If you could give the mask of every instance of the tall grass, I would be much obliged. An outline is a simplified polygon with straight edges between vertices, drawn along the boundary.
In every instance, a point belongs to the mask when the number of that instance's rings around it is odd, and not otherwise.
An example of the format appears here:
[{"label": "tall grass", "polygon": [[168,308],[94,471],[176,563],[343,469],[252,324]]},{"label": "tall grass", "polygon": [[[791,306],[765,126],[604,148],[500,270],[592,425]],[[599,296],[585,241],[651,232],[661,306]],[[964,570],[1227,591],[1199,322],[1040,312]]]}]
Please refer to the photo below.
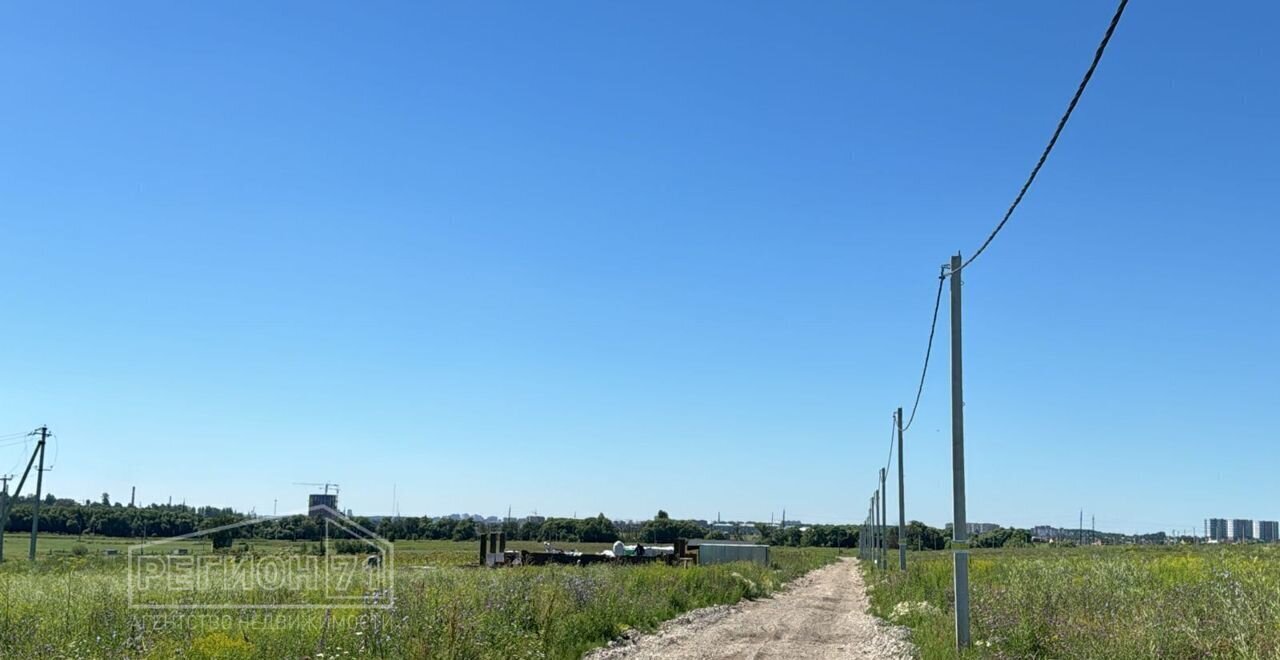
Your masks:
[{"label": "tall grass", "polygon": [[[965,657],[1036,658],[1280,658],[1280,549],[1273,546],[1130,547],[980,551],[971,552],[971,626],[975,647]],[[950,552],[912,554],[907,573],[867,571],[873,608],[878,615],[911,627],[923,658],[955,658],[954,645],[952,565]]]},{"label": "tall grass", "polygon": [[[770,568],[746,564],[677,568],[655,565],[570,567],[561,566],[500,569],[406,566],[396,569],[394,608],[373,610],[199,611],[176,615],[128,609],[124,563],[96,558],[70,557],[31,565],[13,560],[0,567],[0,657],[169,658],[344,657],[348,656],[454,658],[572,658],[633,628],[646,629],[689,609],[767,595],[790,579],[835,559],[832,550],[777,548]],[[312,602],[319,594],[262,595],[263,599]]]}]

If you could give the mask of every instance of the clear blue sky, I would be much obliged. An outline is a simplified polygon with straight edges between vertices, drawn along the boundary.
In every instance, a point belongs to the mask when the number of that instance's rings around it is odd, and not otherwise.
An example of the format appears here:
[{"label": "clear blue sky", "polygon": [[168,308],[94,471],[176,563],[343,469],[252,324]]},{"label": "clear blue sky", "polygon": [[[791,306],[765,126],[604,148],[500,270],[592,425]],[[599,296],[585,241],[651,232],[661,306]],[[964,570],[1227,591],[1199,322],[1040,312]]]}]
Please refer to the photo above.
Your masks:
[{"label": "clear blue sky", "polygon": [[[858,520],[887,452],[892,408],[910,405],[924,348],[938,267],[954,251],[972,252],[1008,205],[1069,99],[1115,6],[1111,3],[427,3],[7,4],[0,11],[0,214],[6,258],[0,266],[0,433],[48,424],[59,436],[57,463],[45,486],[59,496],[167,499],[269,510],[300,508],[308,481],[339,481],[344,505],[362,513],[389,512],[395,484],[403,513],[570,514],[760,518],[787,513],[807,521]],[[969,519],[1022,525],[1073,522],[1082,506],[1106,530],[1197,528],[1208,515],[1280,518],[1276,218],[1280,7],[1262,1],[1225,10],[1200,3],[1135,2],[1047,168],[1007,229],[965,276]],[[947,327],[908,446],[908,516],[941,525],[951,515]],[[20,446],[0,448],[0,470],[23,458]]]}]

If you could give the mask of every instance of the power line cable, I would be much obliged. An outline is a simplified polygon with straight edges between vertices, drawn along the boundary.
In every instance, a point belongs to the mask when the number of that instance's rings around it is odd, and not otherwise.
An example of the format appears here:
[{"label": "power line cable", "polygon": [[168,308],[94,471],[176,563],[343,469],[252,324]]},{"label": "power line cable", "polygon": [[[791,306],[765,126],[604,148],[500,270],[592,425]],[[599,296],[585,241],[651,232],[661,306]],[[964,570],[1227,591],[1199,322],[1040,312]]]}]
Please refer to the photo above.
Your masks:
[{"label": "power line cable", "polygon": [[27,452],[26,449],[25,444],[22,452],[17,460],[9,469],[5,471],[6,474],[10,474],[14,472],[22,463]]},{"label": "power line cable", "polygon": [[921,398],[931,354],[932,346],[935,334],[943,287],[946,276],[945,271],[939,274],[935,303],[924,363],[914,403],[908,420],[903,429],[904,433],[909,429],[915,417]]},{"label": "power line cable", "polygon": [[60,443],[57,434],[49,434],[49,437],[54,440],[55,453],[52,461],[46,470],[52,470],[56,466],[60,451]]},{"label": "power line cable", "polygon": [[1052,136],[1036,164],[1002,219],[980,247],[956,270],[951,275],[958,273],[968,266],[988,247],[1010,218],[1037,176],[1049,156],[1096,69],[1126,7],[1128,0],[1120,0],[1118,7],[1096,51],[1092,61]]},{"label": "power line cable", "polygon": [[885,468],[887,474],[892,461],[894,445],[894,437],[896,429],[896,416],[891,425],[891,432],[889,446],[889,453]]},{"label": "power line cable", "polygon": [[918,408],[926,378],[933,342],[936,332],[937,321],[944,281],[947,277],[959,273],[979,256],[988,247],[1010,218],[1034,181],[1060,136],[1099,63],[1129,0],[1121,0],[1090,65],[1040,158],[1009,208],[1000,222],[974,254],[953,272],[947,272],[947,267],[943,266],[939,279],[930,331],[924,363],[914,402],[908,419],[903,428],[904,432],[910,429],[914,421]]}]

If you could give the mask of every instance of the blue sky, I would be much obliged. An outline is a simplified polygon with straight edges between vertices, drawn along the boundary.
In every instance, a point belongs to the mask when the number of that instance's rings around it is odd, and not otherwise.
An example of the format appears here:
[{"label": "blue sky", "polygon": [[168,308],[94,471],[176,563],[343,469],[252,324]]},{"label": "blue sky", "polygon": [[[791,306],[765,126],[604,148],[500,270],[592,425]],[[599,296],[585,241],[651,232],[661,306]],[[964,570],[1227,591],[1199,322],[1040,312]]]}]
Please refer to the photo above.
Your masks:
[{"label": "blue sky", "polygon": [[[647,517],[661,507],[680,517],[791,518],[822,522],[858,520],[888,447],[891,411],[915,394],[938,268],[955,251],[972,252],[1007,207],[1073,92],[1114,9],[1112,2],[1042,3],[383,3],[374,8],[318,2],[194,5],[155,2],[112,5],[7,4],[0,13],[0,224],[8,256],[0,266],[0,432],[50,425],[60,439],[46,488],[61,496],[166,499],[283,511],[301,506],[309,480],[342,483],[342,504],[364,514],[390,511],[394,485],[402,513],[469,511]],[[1010,225],[965,276],[969,519],[1023,525],[1074,522],[1081,507],[1106,530],[1197,528],[1208,515],[1280,518],[1275,269],[1278,117],[1276,5],[1258,2],[1228,11],[1185,2],[1132,5],[1061,143]],[[941,525],[951,514],[947,327],[907,445],[908,516]],[[22,459],[21,446],[0,447],[0,470]]]}]

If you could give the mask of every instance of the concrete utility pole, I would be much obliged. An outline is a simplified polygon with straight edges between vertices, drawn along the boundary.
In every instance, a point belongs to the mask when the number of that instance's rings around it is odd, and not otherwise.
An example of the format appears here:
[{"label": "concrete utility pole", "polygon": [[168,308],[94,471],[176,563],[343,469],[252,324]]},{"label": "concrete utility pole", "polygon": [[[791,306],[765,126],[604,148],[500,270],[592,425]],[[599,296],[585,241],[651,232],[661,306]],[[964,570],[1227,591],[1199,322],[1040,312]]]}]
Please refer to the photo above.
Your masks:
[{"label": "concrete utility pole", "polygon": [[883,534],[883,516],[881,512],[884,498],[882,490],[877,490],[875,500],[875,520],[876,530],[875,534],[877,555],[876,556],[876,568],[882,568],[885,549],[885,540]]},{"label": "concrete utility pole", "polygon": [[896,412],[896,419],[898,442],[898,491],[899,513],[898,537],[899,555],[899,569],[904,572],[907,566],[906,559],[905,526],[904,472],[902,407],[899,407]]},{"label": "concrete utility pole", "polygon": [[866,545],[866,537],[867,519],[864,514],[864,520],[859,531],[859,554],[862,559],[865,559]]},{"label": "concrete utility pole", "polygon": [[29,561],[34,561],[36,557],[36,549],[39,521],[39,512],[42,494],[42,477],[45,470],[43,466],[45,451],[45,445],[48,433],[47,426],[42,426],[39,430],[41,435],[37,446],[37,450],[39,455],[37,471],[37,482],[33,509],[29,556]]},{"label": "concrete utility pole", "polygon": [[871,508],[872,508],[870,520],[871,528],[871,534],[870,538],[871,546],[871,559],[874,567],[878,568],[879,562],[878,558],[879,548],[878,513],[879,509],[878,500],[878,491],[873,490],[871,501]]},{"label": "concrete utility pole", "polygon": [[13,477],[13,475],[0,475],[0,479],[3,483],[3,491],[0,495],[0,561],[3,561],[4,529],[6,525],[6,516],[1,514],[7,511],[8,503],[8,483]]},{"label": "concrete utility pole", "polygon": [[870,499],[867,513],[867,559],[876,560],[876,495],[873,491]]},{"label": "concrete utility pole", "polygon": [[953,497],[953,547],[956,641],[958,649],[970,646],[969,588],[968,579],[968,537],[965,495],[962,343],[961,284],[961,258],[959,253],[950,259],[951,345],[952,417]]},{"label": "concrete utility pole", "polygon": [[871,497],[870,534],[870,542],[871,558],[873,565],[878,567],[878,539],[877,534],[878,525],[877,521],[878,513],[878,502],[877,500],[878,492],[874,491]]},{"label": "concrete utility pole", "polygon": [[888,550],[887,537],[887,501],[886,478],[886,472],[885,468],[881,468],[879,473],[880,477],[881,505],[882,553],[880,567],[882,569],[887,569],[887,554]]},{"label": "concrete utility pole", "polygon": [[[20,496],[22,490],[36,460],[37,455],[40,451],[42,445],[38,445],[33,451],[26,467],[12,495],[12,499],[17,500]],[[9,496],[5,496],[4,507],[0,509],[0,528],[3,528],[7,523],[9,512]],[[3,561],[3,546],[0,546],[0,561]]]},{"label": "concrete utility pole", "polygon": [[885,537],[884,517],[885,499],[883,484],[877,492],[877,532],[878,548],[877,567],[883,569],[885,564],[885,559],[887,544],[887,540]]}]

